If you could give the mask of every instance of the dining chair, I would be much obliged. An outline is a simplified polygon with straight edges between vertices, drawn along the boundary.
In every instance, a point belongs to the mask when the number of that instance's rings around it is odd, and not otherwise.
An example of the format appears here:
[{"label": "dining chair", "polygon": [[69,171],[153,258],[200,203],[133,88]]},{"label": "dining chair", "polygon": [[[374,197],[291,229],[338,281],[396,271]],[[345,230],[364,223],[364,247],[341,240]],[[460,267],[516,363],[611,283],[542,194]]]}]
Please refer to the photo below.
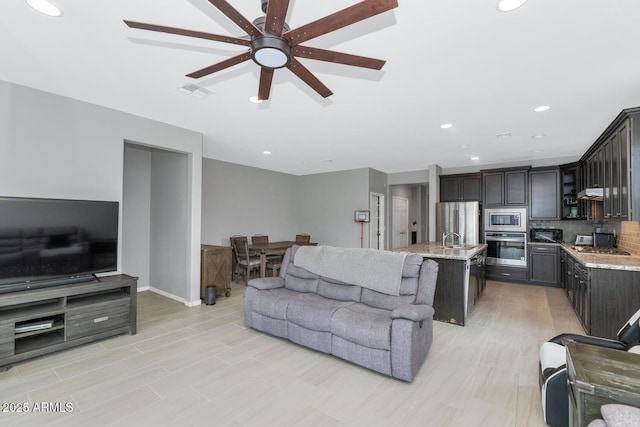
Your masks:
[{"label": "dining chair", "polygon": [[296,235],[296,243],[299,244],[306,244],[310,243],[310,235],[305,233],[301,233]]},{"label": "dining chair", "polygon": [[[265,245],[269,244],[269,239],[268,235],[257,234],[252,236],[252,244],[255,245]],[[282,256],[280,255],[266,255],[266,259],[269,260],[282,260]]]},{"label": "dining chair", "polygon": [[238,277],[238,269],[237,258],[234,239],[241,238],[247,239],[247,237],[242,235],[234,235],[230,237],[230,246],[232,250],[232,279],[233,281],[237,281]]},{"label": "dining chair", "polygon": [[281,269],[282,265],[282,259],[280,256],[279,259],[268,260],[266,264],[266,269],[272,271],[272,275],[273,277],[277,277],[280,269]]},{"label": "dining chair", "polygon": [[256,235],[253,235],[252,238],[252,244],[255,245],[268,244],[269,242],[269,240],[268,235],[265,235],[260,234]]},{"label": "dining chair", "polygon": [[245,274],[245,281],[248,282],[252,270],[260,271],[261,262],[259,256],[250,256],[249,253],[247,238],[245,236],[233,239],[236,256],[236,265],[239,270],[243,270]]}]

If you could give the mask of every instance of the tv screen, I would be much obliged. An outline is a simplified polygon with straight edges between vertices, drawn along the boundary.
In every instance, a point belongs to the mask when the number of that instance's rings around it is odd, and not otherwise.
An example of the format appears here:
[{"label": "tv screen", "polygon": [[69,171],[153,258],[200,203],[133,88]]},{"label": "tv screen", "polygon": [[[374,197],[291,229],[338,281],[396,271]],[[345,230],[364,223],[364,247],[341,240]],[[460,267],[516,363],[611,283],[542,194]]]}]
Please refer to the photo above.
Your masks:
[{"label": "tv screen", "polygon": [[119,202],[0,197],[0,293],[90,279],[93,274],[117,270],[118,223]]}]

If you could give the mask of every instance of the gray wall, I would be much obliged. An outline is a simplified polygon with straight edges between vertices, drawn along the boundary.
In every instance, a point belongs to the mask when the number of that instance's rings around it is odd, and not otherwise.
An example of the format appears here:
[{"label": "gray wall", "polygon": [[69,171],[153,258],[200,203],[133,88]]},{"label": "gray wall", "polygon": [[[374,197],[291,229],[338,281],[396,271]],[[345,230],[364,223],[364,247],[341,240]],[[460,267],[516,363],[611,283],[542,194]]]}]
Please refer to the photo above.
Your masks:
[{"label": "gray wall", "polygon": [[[110,109],[9,83],[0,80],[0,195],[99,200],[121,201],[121,221],[123,216],[124,158],[124,144],[126,140],[188,154],[188,190],[189,195],[187,245],[184,249],[188,260],[185,287],[185,302],[189,304],[199,303],[199,262],[202,168],[202,134]],[[130,254],[122,251],[124,246],[121,223],[119,247],[119,271],[132,274],[137,272],[121,270],[123,265],[130,265],[125,260]]]},{"label": "gray wall", "polygon": [[150,223],[151,201],[151,150],[130,144],[126,144],[124,159],[124,177],[122,233],[123,237],[122,252],[128,255],[122,261],[122,270],[138,276],[138,288],[148,287],[150,283],[150,242],[151,236]]},{"label": "gray wall", "polygon": [[174,296],[187,298],[185,285],[187,278],[187,260],[186,256],[187,238],[187,155],[158,150],[153,150],[151,154],[150,225],[150,285],[155,288]]},{"label": "gray wall", "polygon": [[[306,175],[298,177],[299,183],[296,203],[300,210],[300,230],[311,234],[312,240],[324,244],[342,247],[360,247],[361,241],[361,226],[354,221],[354,210],[368,210],[370,202],[369,185],[369,168],[360,169],[320,174]],[[364,246],[368,248],[368,227],[364,229]]]},{"label": "gray wall", "polygon": [[297,193],[299,177],[287,174],[209,159],[203,159],[202,228],[202,243],[207,244],[225,246],[230,246],[229,237],[236,234],[250,236],[254,234],[267,234],[271,241],[293,240],[296,233],[305,231],[300,225],[299,218],[300,206],[297,199]]},{"label": "gray wall", "polygon": [[[225,246],[229,246],[229,237],[235,234],[250,236],[254,234],[268,234],[271,241],[292,240],[297,233],[309,233],[313,242],[344,247],[360,247],[360,225],[354,222],[354,210],[369,210],[370,191],[385,193],[386,173],[364,169],[300,176],[291,175],[209,159],[203,159],[203,185],[202,204],[203,210],[202,243]],[[368,247],[368,224],[364,230],[364,246]]]}]

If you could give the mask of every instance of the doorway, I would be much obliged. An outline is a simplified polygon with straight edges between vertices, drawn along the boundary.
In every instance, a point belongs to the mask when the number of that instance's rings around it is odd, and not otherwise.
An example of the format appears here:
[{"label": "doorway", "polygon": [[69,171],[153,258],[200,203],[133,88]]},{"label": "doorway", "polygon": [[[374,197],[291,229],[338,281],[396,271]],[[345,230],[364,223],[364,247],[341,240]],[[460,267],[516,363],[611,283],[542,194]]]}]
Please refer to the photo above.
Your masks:
[{"label": "doorway", "polygon": [[189,301],[189,262],[187,256],[189,247],[188,230],[188,219],[190,199],[189,192],[189,160],[187,154],[126,142],[124,146],[124,162],[122,220],[122,270],[139,277],[138,285],[140,289],[150,289],[165,296],[185,303]]},{"label": "doorway", "polygon": [[392,249],[395,248],[407,246],[409,243],[408,239],[409,233],[409,223],[408,210],[409,202],[407,198],[392,196],[392,203],[393,221],[392,232]]},{"label": "doorway", "polygon": [[369,247],[372,248],[382,250],[384,249],[384,233],[385,215],[384,217],[385,201],[385,197],[383,194],[371,192],[370,209],[370,222],[369,226],[370,234]]}]

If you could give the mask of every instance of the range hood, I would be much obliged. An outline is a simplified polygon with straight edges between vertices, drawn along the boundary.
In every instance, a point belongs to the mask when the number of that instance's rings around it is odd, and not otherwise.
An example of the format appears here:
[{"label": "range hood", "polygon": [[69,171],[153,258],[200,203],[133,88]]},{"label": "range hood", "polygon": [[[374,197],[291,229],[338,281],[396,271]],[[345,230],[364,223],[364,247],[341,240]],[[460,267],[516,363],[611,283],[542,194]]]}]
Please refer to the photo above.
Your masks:
[{"label": "range hood", "polygon": [[602,188],[588,188],[581,191],[577,194],[578,199],[595,200],[603,201],[604,197],[604,189]]}]

